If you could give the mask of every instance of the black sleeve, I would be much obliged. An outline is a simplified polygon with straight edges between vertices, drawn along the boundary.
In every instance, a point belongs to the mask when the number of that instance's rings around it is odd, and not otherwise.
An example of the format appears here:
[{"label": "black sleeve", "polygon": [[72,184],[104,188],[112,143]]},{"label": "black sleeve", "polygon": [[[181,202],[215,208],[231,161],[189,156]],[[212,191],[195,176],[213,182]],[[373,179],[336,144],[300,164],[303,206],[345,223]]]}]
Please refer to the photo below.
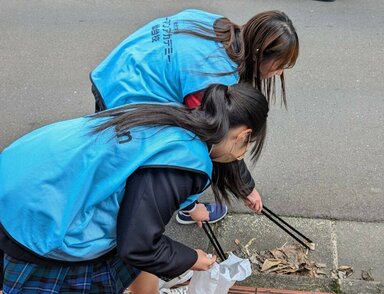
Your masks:
[{"label": "black sleeve", "polygon": [[245,160],[241,160],[239,161],[238,161],[240,172],[240,176],[243,181],[249,190],[249,192],[250,194],[255,187],[255,183],[250,172],[247,167],[244,161]]},{"label": "black sleeve", "polygon": [[154,274],[160,277],[171,278],[178,276],[193,266],[197,259],[196,251],[163,235],[166,226],[181,203],[190,195],[201,193],[204,189],[208,179],[207,175],[194,172],[167,168],[145,168],[137,171],[128,178],[125,195],[120,208],[117,223],[117,245],[118,253],[125,262],[137,268]]},{"label": "black sleeve", "polygon": [[198,201],[196,201],[192,203],[182,209],[181,211],[183,211],[187,212],[195,208],[198,203]]}]

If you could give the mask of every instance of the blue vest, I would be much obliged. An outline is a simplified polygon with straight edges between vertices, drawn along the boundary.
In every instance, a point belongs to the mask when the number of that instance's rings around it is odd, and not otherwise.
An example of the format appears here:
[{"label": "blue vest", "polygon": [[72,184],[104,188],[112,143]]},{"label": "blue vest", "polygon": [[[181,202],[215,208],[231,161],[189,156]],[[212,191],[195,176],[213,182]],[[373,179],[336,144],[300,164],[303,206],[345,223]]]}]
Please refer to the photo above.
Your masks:
[{"label": "blue vest", "polygon": [[100,93],[107,107],[110,108],[132,103],[149,102],[174,102],[182,104],[187,95],[204,89],[214,82],[228,85],[235,84],[238,80],[238,73],[221,76],[216,74],[236,71],[237,65],[230,59],[221,43],[207,40],[188,34],[183,33],[175,34],[174,31],[186,29],[199,31],[190,20],[203,24],[207,29],[213,29],[214,22],[222,16],[199,10],[189,9],[172,16],[156,19],[132,34],[114,49],[105,60],[100,63],[90,74],[90,78]]},{"label": "blue vest", "polygon": [[[84,117],[52,124],[36,130],[17,140],[0,154],[0,206],[2,210],[0,221],[6,230],[17,242],[41,256],[60,260],[73,261],[89,260],[101,256],[116,246],[116,219],[124,193],[126,180],[137,168],[148,166],[167,166],[178,169],[194,170],[206,174],[211,179],[212,165],[206,145],[193,133],[177,127],[155,127],[151,128],[137,127],[131,130],[132,141],[123,142],[126,138],[116,138],[113,130],[109,129],[94,135],[90,134],[91,128],[106,118],[93,120]],[[181,209],[196,200],[199,195],[192,195],[181,205]]]}]

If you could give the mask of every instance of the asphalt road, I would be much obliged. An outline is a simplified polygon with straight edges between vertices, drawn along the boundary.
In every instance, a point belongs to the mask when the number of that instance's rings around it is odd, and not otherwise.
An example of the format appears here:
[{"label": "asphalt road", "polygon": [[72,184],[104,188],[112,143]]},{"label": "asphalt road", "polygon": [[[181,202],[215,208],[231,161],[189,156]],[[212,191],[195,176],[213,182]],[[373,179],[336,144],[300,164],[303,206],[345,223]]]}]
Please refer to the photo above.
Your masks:
[{"label": "asphalt road", "polygon": [[269,133],[264,155],[253,171],[254,176],[265,203],[276,212],[288,216],[320,217],[343,220],[384,221],[384,95],[384,2],[380,0],[337,0],[333,2],[323,2],[308,0],[262,0],[144,1],[68,0],[64,1],[32,0],[0,1],[0,151],[12,141],[27,132],[44,124],[89,113],[94,109],[88,74],[106,55],[110,50],[130,33],[153,18],[170,14],[186,8],[201,8],[223,14],[241,25],[257,12],[273,9],[283,10],[290,16],[299,34],[301,49],[299,60],[293,69],[286,71],[286,80],[289,106],[287,112],[277,102],[269,115]]}]

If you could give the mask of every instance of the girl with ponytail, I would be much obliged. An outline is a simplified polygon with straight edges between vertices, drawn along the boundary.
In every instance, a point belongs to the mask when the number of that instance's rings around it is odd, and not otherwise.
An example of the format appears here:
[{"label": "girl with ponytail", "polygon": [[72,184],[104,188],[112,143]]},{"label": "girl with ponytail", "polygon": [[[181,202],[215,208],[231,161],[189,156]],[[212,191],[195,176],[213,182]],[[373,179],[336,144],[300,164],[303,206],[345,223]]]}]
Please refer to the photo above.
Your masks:
[{"label": "girl with ponytail", "polygon": [[[223,16],[196,9],[188,9],[171,16],[156,19],[139,29],[119,44],[90,74],[92,90],[96,100],[96,111],[108,109],[118,106],[134,103],[174,103],[183,104],[191,108],[197,107],[201,103],[201,99],[208,86],[214,83],[230,85],[239,81],[250,83],[264,94],[268,101],[274,100],[276,95],[275,77],[280,77],[282,102],[286,105],[286,95],[284,77],[284,70],[294,66],[299,53],[299,41],[294,26],[286,14],[280,11],[266,11],[257,14],[244,24],[240,26]],[[251,175],[243,161],[238,161],[244,184],[241,190],[249,194],[244,204],[259,214],[262,209],[262,202]],[[218,212],[219,217],[212,215],[212,223],[225,216],[226,206],[210,204],[211,210]],[[186,221],[179,212],[177,219],[180,223],[193,223],[193,217]]]},{"label": "girl with ponytail", "polygon": [[97,111],[136,102],[176,102],[193,107],[201,102],[201,92],[214,82],[229,85],[239,82],[250,82],[265,95],[269,101],[276,97],[275,76],[280,77],[282,102],[286,105],[286,95],[284,77],[284,70],[294,66],[299,55],[299,40],[295,29],[289,17],[283,12],[275,10],[258,13],[244,24],[240,26],[223,16],[196,9],[188,9],[174,15],[156,19],[141,28],[120,43],[90,74],[92,85],[92,91],[95,96]]},{"label": "girl with ponytail", "polygon": [[[0,155],[0,206],[8,212],[0,215],[0,248],[5,254],[4,280],[3,289],[6,294],[10,291],[45,291],[95,293],[122,293],[143,270],[160,277],[173,278],[190,269],[207,270],[216,262],[216,257],[210,258],[202,250],[190,248],[163,235],[166,226],[175,211],[183,208],[194,202],[205,189],[211,186],[218,201],[229,200],[229,194],[244,200],[248,195],[235,182],[240,179],[238,165],[234,165],[249,149],[253,162],[259,158],[265,137],[268,103],[264,96],[250,84],[238,84],[230,86],[216,84],[207,88],[200,107],[192,109],[172,104],[132,104],[98,113],[93,115],[51,124],[25,135],[5,149]],[[200,220],[208,220],[208,215],[202,211]]]}]

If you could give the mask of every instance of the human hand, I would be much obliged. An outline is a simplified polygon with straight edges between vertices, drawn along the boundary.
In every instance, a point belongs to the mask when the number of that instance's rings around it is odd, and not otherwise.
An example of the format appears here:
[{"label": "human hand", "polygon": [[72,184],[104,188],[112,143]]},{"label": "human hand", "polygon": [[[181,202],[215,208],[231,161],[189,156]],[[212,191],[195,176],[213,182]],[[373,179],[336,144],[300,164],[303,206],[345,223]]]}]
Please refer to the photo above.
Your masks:
[{"label": "human hand", "polygon": [[252,191],[247,197],[244,201],[245,205],[251,209],[252,210],[259,214],[261,213],[263,207],[262,200],[260,195],[255,188]]},{"label": "human hand", "polygon": [[197,224],[201,229],[202,226],[202,221],[209,221],[209,212],[204,204],[198,203],[193,211],[189,213],[191,217]]},{"label": "human hand", "polygon": [[213,256],[209,255],[203,251],[199,249],[195,249],[198,255],[197,261],[195,263],[192,267],[191,269],[194,270],[201,271],[205,271],[210,269],[216,261],[217,258],[214,254]]}]

